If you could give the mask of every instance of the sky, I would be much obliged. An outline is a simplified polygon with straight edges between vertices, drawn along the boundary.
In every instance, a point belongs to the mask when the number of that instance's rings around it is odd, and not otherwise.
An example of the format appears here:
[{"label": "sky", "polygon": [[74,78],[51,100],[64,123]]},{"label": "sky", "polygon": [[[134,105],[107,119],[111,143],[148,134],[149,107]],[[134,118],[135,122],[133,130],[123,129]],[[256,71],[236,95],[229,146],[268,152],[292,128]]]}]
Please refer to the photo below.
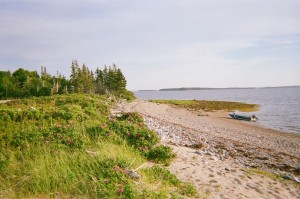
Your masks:
[{"label": "sky", "polygon": [[45,66],[48,73],[55,75],[57,71],[69,78],[72,60],[76,59],[80,65],[85,64],[92,70],[115,63],[123,72],[127,80],[127,89],[132,90],[153,89],[183,87],[255,87],[300,85],[300,0],[294,0],[155,0],[4,0],[0,0],[0,70],[7,70],[14,71],[20,67],[30,70],[40,71],[40,66]]}]

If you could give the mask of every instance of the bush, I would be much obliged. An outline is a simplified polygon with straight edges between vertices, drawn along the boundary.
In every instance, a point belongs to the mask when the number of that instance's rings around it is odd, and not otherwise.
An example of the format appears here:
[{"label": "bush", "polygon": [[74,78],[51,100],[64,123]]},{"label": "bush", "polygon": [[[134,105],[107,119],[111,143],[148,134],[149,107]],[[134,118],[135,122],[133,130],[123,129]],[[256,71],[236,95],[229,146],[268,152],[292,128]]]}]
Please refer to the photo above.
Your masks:
[{"label": "bush", "polygon": [[181,192],[180,190],[181,194],[189,196],[195,196],[197,193],[197,191],[193,184],[189,183],[183,183],[180,188]]},{"label": "bush", "polygon": [[133,146],[144,154],[148,152],[148,150],[152,149],[154,145],[158,143],[159,139],[155,132],[150,130],[144,125],[143,118],[137,113],[123,113],[120,117],[116,117],[111,119],[108,125],[109,125],[109,129],[122,137],[131,145]]},{"label": "bush", "polygon": [[126,90],[122,90],[124,91],[115,92],[114,95],[120,98],[125,99],[128,101],[132,101],[136,99],[136,98],[133,92]]},{"label": "bush", "polygon": [[163,167],[159,166],[154,166],[149,169],[145,170],[145,172],[149,179],[152,183],[157,181],[162,180],[164,184],[168,184],[173,186],[177,186],[181,185],[181,181],[173,174],[170,171]]},{"label": "bush", "polygon": [[176,157],[176,155],[172,150],[171,148],[167,146],[160,145],[150,150],[147,154],[148,159],[152,160],[158,163],[162,163],[166,165],[169,165],[172,160]]},{"label": "bush", "polygon": [[139,170],[141,184],[136,184],[134,180],[126,173],[127,169],[137,168],[145,162],[147,158],[156,162],[168,164],[174,155],[169,147],[157,146],[159,139],[155,132],[148,129],[144,123],[142,117],[136,113],[125,113],[118,117],[111,118],[109,112],[111,104],[107,98],[94,95],[77,95],[59,95],[18,100],[4,104],[0,104],[0,185],[1,195],[6,198],[37,198],[41,197],[84,198],[170,198],[170,191],[180,195],[180,185],[177,178],[164,168],[154,167],[149,174],[165,186],[152,190],[147,189],[154,186],[145,181],[147,177],[143,175],[143,169]]},{"label": "bush", "polygon": [[115,118],[116,120],[121,121],[126,121],[130,123],[135,124],[142,126],[144,125],[144,120],[143,118],[139,113],[135,112],[130,112],[126,113],[122,113],[122,115],[118,117]]}]

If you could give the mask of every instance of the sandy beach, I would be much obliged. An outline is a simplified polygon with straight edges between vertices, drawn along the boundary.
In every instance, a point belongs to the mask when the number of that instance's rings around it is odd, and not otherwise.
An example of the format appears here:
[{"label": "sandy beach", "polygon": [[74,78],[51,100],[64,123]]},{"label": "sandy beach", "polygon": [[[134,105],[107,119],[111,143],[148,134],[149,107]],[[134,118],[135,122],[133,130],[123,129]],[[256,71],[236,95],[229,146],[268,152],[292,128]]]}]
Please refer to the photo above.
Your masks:
[{"label": "sandy beach", "polygon": [[[143,115],[146,124],[160,136],[162,143],[171,146],[177,154],[177,157],[169,167],[170,171],[183,180],[193,182],[201,194],[202,198],[300,198],[300,186],[297,182],[300,178],[300,136],[296,134],[287,133],[265,128],[254,123],[233,120],[228,117],[228,113],[224,111],[212,112],[195,112],[183,109],[179,109],[168,105],[153,103],[143,100],[137,100],[129,104],[123,104],[119,109],[126,112],[136,111]],[[280,175],[288,180],[280,180],[277,176]]]}]

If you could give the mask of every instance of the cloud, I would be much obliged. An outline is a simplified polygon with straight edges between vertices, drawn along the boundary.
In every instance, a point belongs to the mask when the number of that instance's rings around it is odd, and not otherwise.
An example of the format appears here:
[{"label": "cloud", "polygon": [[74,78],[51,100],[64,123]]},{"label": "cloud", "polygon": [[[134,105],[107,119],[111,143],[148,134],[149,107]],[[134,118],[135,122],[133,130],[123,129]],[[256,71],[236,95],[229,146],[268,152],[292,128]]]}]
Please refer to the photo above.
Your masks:
[{"label": "cloud", "polygon": [[[36,0],[18,1],[0,1],[0,68],[7,69],[18,66],[25,66],[30,69],[39,70],[40,65],[46,66],[49,72],[55,74],[57,69],[68,76],[72,59],[78,59],[79,63],[85,63],[92,69],[114,62],[122,68],[128,80],[129,89],[146,89],[177,86],[231,86],[245,84],[271,84],[275,81],[271,74],[263,81],[244,80],[248,73],[254,74],[264,68],[270,73],[276,73],[271,68],[287,62],[281,74],[291,78],[295,84],[300,84],[299,80],[294,79],[291,71],[295,71],[295,65],[300,62],[299,57],[300,14],[298,11],[300,7],[300,2],[296,0],[267,0],[263,2],[256,0],[232,0],[224,1],[220,0],[202,1],[191,0],[187,1],[171,0],[160,1],[156,0],[145,0],[141,1],[133,0],[126,1],[114,0],[34,1]],[[282,84],[291,83],[283,77]],[[229,76],[236,76],[235,80]]]}]

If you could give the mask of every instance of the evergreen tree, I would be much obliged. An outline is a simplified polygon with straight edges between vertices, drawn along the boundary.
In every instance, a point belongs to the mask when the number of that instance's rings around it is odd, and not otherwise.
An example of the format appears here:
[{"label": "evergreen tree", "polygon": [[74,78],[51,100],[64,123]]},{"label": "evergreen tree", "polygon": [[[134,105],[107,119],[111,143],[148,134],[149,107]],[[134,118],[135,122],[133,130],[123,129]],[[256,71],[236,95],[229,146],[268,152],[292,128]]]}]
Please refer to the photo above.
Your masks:
[{"label": "evergreen tree", "polygon": [[118,68],[116,72],[117,86],[118,90],[122,90],[120,91],[126,90],[127,81],[126,81],[125,77],[122,72],[121,69]]},{"label": "evergreen tree", "polygon": [[12,95],[12,91],[14,90],[13,85],[13,83],[10,71],[0,71],[0,99],[6,99]]},{"label": "evergreen tree", "polygon": [[105,65],[103,70],[96,69],[95,73],[84,64],[80,68],[76,60],[72,60],[70,80],[67,79],[58,72],[57,72],[56,76],[52,76],[47,73],[46,67],[41,66],[40,77],[36,71],[30,71],[20,68],[12,73],[9,71],[0,71],[0,99],[4,99],[12,97],[14,98],[18,98],[34,96],[42,96],[54,94],[68,93],[69,91],[79,93],[85,93],[90,94],[94,93],[103,94],[109,92],[115,95],[121,96],[133,96],[126,89],[126,80],[121,70],[114,64],[108,67]]},{"label": "evergreen tree", "polygon": [[98,68],[96,70],[95,86],[95,93],[101,94],[105,94],[107,89],[105,85],[104,84],[104,72],[102,71]]},{"label": "evergreen tree", "polygon": [[113,65],[113,66],[108,69],[105,67],[103,73],[103,74],[107,73],[105,74],[107,75],[103,75],[104,79],[104,84],[108,90],[108,91],[113,93],[122,91],[126,90],[126,80],[123,74],[119,68],[114,64]]},{"label": "evergreen tree", "polygon": [[77,62],[77,60],[74,60],[72,61],[71,72],[70,80],[71,84],[72,92],[81,92],[82,88],[82,86],[80,84],[80,80],[79,78],[81,74],[81,71]]},{"label": "evergreen tree", "polygon": [[94,88],[94,78],[92,74],[89,70],[87,66],[84,63],[82,67],[82,72],[80,76],[80,82],[83,87],[83,91],[84,93],[88,93],[89,94],[94,93],[95,89]]},{"label": "evergreen tree", "polygon": [[41,66],[41,77],[40,77],[42,84],[41,82],[41,87],[38,92],[38,96],[47,96],[51,95],[51,91],[53,86],[53,80],[51,75],[47,73],[46,67]]}]

